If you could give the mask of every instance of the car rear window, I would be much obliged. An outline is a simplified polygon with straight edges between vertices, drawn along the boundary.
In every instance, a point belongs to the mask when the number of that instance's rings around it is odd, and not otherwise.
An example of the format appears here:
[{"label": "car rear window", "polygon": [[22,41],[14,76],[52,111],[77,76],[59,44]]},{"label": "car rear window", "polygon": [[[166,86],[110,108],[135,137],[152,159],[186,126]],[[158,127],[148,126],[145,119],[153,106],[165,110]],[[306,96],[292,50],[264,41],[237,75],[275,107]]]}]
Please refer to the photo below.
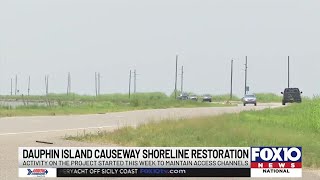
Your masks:
[{"label": "car rear window", "polygon": [[299,93],[299,89],[285,89],[285,92],[295,93]]}]

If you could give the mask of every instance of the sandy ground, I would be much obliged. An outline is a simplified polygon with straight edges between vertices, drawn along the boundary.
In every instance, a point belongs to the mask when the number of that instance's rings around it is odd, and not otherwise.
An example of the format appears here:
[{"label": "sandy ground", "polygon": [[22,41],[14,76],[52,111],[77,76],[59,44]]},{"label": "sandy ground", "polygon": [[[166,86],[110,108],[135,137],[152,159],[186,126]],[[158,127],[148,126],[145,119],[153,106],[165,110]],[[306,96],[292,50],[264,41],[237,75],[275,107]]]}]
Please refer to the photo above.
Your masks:
[{"label": "sandy ground", "polygon": [[[168,109],[144,110],[125,112],[101,114],[85,115],[57,116],[18,117],[12,117],[0,118],[0,179],[10,180],[13,179],[18,179],[18,147],[34,147],[38,146],[45,147],[61,147],[100,146],[113,146],[111,145],[91,144],[62,140],[65,136],[81,134],[91,132],[95,132],[103,130],[111,131],[124,126],[134,126],[152,121],[157,121],[165,119],[189,118],[194,117],[217,115],[227,113],[233,113],[250,110],[259,110],[267,108],[274,108],[282,106],[276,103],[270,103],[268,104],[260,104],[256,107],[252,106],[222,107],[198,108],[178,108]],[[320,172],[315,170],[304,170],[303,175],[303,179],[320,179]],[[44,141],[53,143],[52,145],[42,144],[35,142],[37,141]],[[200,178],[203,179],[224,179],[222,178]],[[185,178],[164,178],[167,179],[187,179]],[[140,179],[142,178],[120,178],[122,179]],[[92,179],[106,179],[104,178],[89,178]],[[187,178],[190,179],[200,179],[198,178]],[[230,179],[240,179],[238,178],[227,178]],[[165,179],[163,178],[153,178],[156,179]],[[79,179],[77,178],[68,178],[71,179]],[[62,179],[69,179],[67,178],[59,178]],[[151,178],[143,178],[147,179]]]}]

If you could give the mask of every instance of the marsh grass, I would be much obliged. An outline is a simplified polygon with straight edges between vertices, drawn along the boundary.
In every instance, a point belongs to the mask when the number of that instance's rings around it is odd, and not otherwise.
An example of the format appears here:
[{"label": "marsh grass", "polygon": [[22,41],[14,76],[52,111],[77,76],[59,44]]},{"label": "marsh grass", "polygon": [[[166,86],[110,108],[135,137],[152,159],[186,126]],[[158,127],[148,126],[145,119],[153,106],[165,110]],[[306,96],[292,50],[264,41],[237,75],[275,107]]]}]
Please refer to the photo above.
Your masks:
[{"label": "marsh grass", "polygon": [[[64,94],[50,94],[47,96],[36,96],[24,97],[24,101],[29,102],[42,102],[46,105],[24,105],[15,107],[3,106],[0,107],[0,116],[22,116],[45,115],[58,115],[81,114],[89,114],[113,112],[146,109],[156,109],[180,107],[203,107],[224,106],[228,105],[220,104],[206,103],[190,101],[181,101],[170,97],[163,93],[154,92],[156,93],[138,93],[132,94],[130,100],[127,94],[111,94],[101,95],[97,97],[91,96],[72,94],[68,95]],[[21,97],[13,96],[1,96],[1,101],[13,101],[20,100]]]}]

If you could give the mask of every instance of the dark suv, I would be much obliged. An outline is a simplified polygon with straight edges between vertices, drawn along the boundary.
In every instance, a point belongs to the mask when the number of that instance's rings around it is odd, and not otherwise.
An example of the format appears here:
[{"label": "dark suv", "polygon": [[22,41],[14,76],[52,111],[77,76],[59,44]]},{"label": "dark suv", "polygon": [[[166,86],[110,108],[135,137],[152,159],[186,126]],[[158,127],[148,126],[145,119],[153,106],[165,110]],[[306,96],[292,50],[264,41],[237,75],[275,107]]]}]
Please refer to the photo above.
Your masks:
[{"label": "dark suv", "polygon": [[283,93],[282,91],[281,94],[283,94],[282,105],[285,105],[287,103],[291,103],[295,102],[300,103],[302,102],[301,97],[302,92],[300,92],[299,88],[286,88]]}]

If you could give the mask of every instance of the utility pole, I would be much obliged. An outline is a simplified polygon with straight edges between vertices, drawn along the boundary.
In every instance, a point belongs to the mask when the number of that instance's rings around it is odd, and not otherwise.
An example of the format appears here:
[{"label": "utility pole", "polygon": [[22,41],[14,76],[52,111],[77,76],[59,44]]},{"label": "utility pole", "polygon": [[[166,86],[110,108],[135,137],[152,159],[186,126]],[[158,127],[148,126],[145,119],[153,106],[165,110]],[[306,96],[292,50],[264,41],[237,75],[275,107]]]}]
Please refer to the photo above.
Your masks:
[{"label": "utility pole", "polygon": [[132,73],[130,69],[129,78],[129,93],[128,91],[129,95],[129,100],[131,96],[131,75]]},{"label": "utility pole", "polygon": [[71,91],[70,90],[70,72],[68,72],[68,80],[67,91],[67,95],[69,95]]},{"label": "utility pole", "polygon": [[69,95],[69,74],[68,72],[67,81],[67,95]]},{"label": "utility pole", "polygon": [[49,75],[47,75],[47,96],[49,93]]},{"label": "utility pole", "polygon": [[175,95],[175,100],[177,97],[177,78],[178,64],[178,55],[176,55],[176,63],[175,76],[175,93],[174,91]]},{"label": "utility pole", "polygon": [[98,95],[100,95],[100,84],[101,86],[100,82],[100,79],[101,77],[99,72],[98,75]]},{"label": "utility pole", "polygon": [[71,77],[71,73],[69,71],[69,93],[71,93],[71,82],[72,84]]},{"label": "utility pole", "polygon": [[47,75],[45,75],[45,93],[47,96]]},{"label": "utility pole", "polygon": [[134,70],[134,93],[136,93],[136,79],[137,77],[136,70]]},{"label": "utility pole", "polygon": [[98,95],[97,86],[97,72],[95,72],[95,91],[96,97]]},{"label": "utility pole", "polygon": [[95,72],[95,90],[96,96],[100,95],[100,80],[101,76],[99,72]]},{"label": "utility pole", "polygon": [[29,75],[28,82],[28,96],[30,96],[30,77]]},{"label": "utility pole", "polygon": [[11,77],[11,97],[13,94],[13,81]]},{"label": "utility pole", "polygon": [[15,79],[15,95],[17,95],[17,84],[18,78],[16,74]]},{"label": "utility pole", "polygon": [[71,76],[70,72],[68,72],[67,85],[67,94],[68,96],[71,92]]},{"label": "utility pole", "polygon": [[181,71],[181,93],[183,93],[183,88],[184,74],[184,66],[182,66]]},{"label": "utility pole", "polygon": [[245,93],[244,93],[246,96],[247,92],[247,67],[248,69],[247,64],[247,57],[246,55],[245,66]]},{"label": "utility pole", "polygon": [[290,86],[290,60],[288,55],[288,89]]},{"label": "utility pole", "polygon": [[71,93],[71,75],[69,71],[69,93]]},{"label": "utility pole", "polygon": [[50,94],[49,93],[49,89],[48,91],[49,85],[49,75],[46,75],[45,78],[45,83],[46,91],[46,95]]},{"label": "utility pole", "polygon": [[230,93],[230,100],[232,100],[233,94],[233,64],[234,60],[232,58],[231,63],[231,80]]}]

